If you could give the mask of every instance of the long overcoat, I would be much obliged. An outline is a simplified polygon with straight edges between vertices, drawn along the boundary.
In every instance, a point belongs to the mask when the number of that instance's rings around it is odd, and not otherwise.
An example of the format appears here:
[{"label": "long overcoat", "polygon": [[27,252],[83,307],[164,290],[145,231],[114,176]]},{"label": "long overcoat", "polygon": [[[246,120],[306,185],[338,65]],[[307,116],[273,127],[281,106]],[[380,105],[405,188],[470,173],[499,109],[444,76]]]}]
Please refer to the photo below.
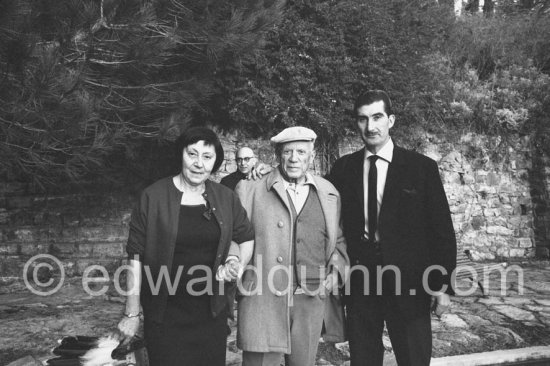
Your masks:
[{"label": "long overcoat", "polygon": [[[255,268],[244,271],[238,310],[238,323],[237,346],[243,350],[253,352],[270,352],[291,353],[289,315],[292,298],[292,270],[289,269],[292,263],[292,227],[291,210],[280,172],[276,169],[258,181],[243,181],[236,187],[236,191],[255,229],[255,250],[250,264]],[[346,275],[345,267],[349,264],[344,236],[340,225],[340,195],[331,183],[322,178],[315,176],[313,178],[318,194],[325,220],[327,236],[325,252],[327,274],[333,269],[337,270],[341,278],[345,281]],[[338,303],[330,295],[317,294],[326,299],[325,323],[326,333],[331,340],[343,340],[343,322],[342,309],[330,307]]]}]

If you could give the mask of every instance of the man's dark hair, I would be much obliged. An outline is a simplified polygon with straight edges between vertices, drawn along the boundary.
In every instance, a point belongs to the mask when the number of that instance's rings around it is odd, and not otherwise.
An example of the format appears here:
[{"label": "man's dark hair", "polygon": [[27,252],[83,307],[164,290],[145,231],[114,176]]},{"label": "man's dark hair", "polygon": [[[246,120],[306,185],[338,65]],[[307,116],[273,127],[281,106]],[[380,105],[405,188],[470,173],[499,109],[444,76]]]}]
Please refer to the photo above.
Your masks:
[{"label": "man's dark hair", "polygon": [[384,110],[388,116],[393,114],[392,104],[391,100],[386,92],[382,90],[368,90],[360,95],[356,100],[354,106],[354,118],[357,114],[358,109],[365,105],[369,105],[379,101],[383,101],[384,105]]},{"label": "man's dark hair", "polygon": [[204,141],[204,144],[214,146],[216,155],[216,160],[212,171],[212,175],[218,170],[224,160],[224,150],[218,137],[214,131],[205,127],[191,127],[186,130],[179,136],[175,142],[175,148],[176,160],[178,164],[178,168],[181,169],[182,165],[182,159],[183,149],[188,146],[196,143],[199,141]]}]

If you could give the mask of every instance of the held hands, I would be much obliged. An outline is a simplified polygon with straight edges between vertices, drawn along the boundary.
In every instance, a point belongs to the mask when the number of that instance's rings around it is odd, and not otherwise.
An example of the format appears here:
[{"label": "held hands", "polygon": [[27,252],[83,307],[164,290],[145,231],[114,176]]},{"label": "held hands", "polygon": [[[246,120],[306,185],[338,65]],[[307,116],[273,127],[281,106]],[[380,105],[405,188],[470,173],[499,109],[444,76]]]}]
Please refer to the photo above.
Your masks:
[{"label": "held hands", "polygon": [[133,337],[137,334],[139,328],[140,322],[140,317],[138,316],[129,317],[125,315],[122,319],[118,324],[118,330],[128,339],[132,338]]},{"label": "held hands", "polygon": [[243,266],[236,257],[229,257],[226,261],[224,265],[219,265],[216,275],[216,280],[221,281],[230,282],[234,282],[238,280],[242,275],[244,271],[244,267]]}]

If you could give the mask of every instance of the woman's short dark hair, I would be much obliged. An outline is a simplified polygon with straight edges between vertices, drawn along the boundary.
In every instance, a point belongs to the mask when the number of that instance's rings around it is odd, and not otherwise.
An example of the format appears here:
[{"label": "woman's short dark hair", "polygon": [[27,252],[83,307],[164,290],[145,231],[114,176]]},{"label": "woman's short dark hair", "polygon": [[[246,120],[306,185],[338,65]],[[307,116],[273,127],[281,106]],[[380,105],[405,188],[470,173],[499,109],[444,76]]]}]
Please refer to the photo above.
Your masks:
[{"label": "woman's short dark hair", "polygon": [[190,127],[184,131],[175,141],[175,145],[176,161],[180,170],[182,166],[182,159],[183,149],[190,145],[197,143],[199,141],[204,141],[204,144],[214,146],[216,155],[215,163],[212,172],[212,174],[216,172],[224,161],[224,151],[221,143],[216,133],[211,129],[204,127]]},{"label": "woman's short dark hair", "polygon": [[388,95],[385,91],[381,90],[368,90],[359,96],[356,100],[354,106],[354,118],[357,114],[357,110],[363,106],[372,104],[379,101],[383,101],[384,105],[384,110],[388,116],[393,114],[392,102]]}]

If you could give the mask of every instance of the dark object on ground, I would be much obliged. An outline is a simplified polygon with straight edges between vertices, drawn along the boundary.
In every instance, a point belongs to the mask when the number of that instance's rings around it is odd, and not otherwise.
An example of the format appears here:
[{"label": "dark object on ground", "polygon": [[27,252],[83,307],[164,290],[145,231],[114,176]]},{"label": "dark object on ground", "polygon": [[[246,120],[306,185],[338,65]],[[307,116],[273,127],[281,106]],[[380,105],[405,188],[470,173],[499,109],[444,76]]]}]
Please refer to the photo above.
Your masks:
[{"label": "dark object on ground", "polygon": [[[59,346],[51,352],[58,357],[47,360],[47,365],[54,366],[79,366],[83,365],[82,356],[89,356],[92,351],[98,351],[104,341],[111,341],[114,348],[105,348],[105,351],[110,352],[110,358],[117,360],[119,365],[133,365],[146,366],[148,365],[145,349],[145,343],[143,339],[139,337],[134,337],[128,343],[121,339],[120,343],[113,338],[104,338],[85,336],[70,336],[62,339]],[[130,353],[134,353],[133,357],[128,357]],[[103,357],[109,357],[109,354],[105,355]],[[117,341],[119,345],[115,346]]]}]

